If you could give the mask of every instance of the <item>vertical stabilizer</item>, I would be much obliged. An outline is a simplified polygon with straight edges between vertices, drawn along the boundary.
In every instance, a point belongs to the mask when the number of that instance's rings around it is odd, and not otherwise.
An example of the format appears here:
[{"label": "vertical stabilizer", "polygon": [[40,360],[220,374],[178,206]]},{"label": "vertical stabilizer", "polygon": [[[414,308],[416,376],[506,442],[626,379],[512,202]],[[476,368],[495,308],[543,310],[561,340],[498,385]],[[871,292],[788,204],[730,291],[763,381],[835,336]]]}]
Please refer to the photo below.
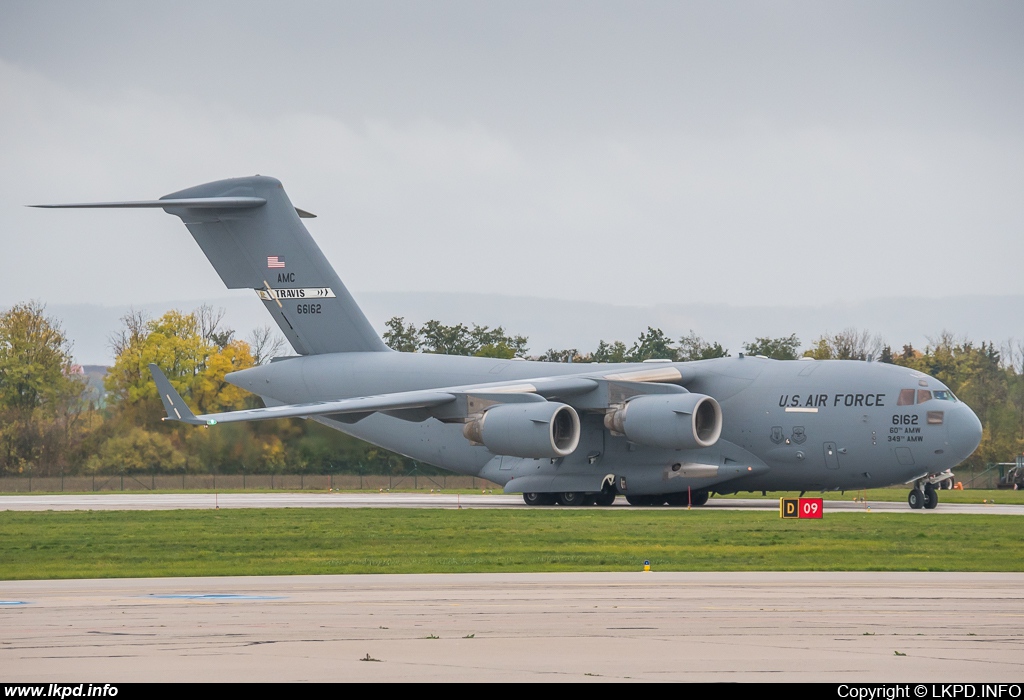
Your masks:
[{"label": "vertical stabilizer", "polygon": [[[161,200],[166,211],[181,218],[228,288],[249,288],[255,290],[295,350],[301,354],[383,351],[387,349],[304,226],[279,181],[269,177],[254,176],[207,183],[165,196]],[[220,201],[266,202],[260,205],[215,207],[192,205],[194,201],[227,198]]]}]

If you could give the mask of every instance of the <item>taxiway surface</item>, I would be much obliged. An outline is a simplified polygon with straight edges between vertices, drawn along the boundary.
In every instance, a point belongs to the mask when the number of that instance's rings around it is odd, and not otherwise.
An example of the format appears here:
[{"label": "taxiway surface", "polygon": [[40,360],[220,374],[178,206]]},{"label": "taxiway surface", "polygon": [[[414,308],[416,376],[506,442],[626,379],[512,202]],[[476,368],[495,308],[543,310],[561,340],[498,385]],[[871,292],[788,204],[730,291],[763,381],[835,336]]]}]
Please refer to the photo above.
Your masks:
[{"label": "taxiway surface", "polygon": [[707,681],[952,682],[956,681],[1019,682],[1024,675],[1024,574],[982,573],[635,573],[308,576],[186,579],[67,580],[0,583],[0,681],[249,681]]},{"label": "taxiway surface", "polygon": [[[526,508],[521,496],[500,494],[398,493],[289,493],[215,493],[153,494],[134,492],[118,492],[101,494],[0,496],[0,510],[40,511],[45,510],[158,510],[226,508],[329,508],[333,507],[422,508]],[[1014,515],[1024,515],[1024,505],[1004,504],[968,504],[940,503],[937,509],[912,511],[905,502],[856,501],[850,500],[825,500],[825,512],[847,512],[856,511],[917,513],[923,516],[960,513]],[[702,508],[710,509],[779,511],[778,500],[730,498],[713,498]],[[620,496],[611,508],[632,508]]]}]

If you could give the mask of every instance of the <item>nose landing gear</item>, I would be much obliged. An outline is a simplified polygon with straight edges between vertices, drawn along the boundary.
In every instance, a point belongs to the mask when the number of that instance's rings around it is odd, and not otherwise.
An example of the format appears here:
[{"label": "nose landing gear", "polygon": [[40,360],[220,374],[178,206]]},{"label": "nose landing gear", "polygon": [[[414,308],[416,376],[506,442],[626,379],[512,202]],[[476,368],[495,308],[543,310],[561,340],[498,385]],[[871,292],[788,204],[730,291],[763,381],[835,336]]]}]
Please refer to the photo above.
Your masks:
[{"label": "nose landing gear", "polygon": [[922,486],[917,482],[908,495],[908,505],[913,509],[935,509],[938,504],[938,494],[933,483],[927,483]]}]

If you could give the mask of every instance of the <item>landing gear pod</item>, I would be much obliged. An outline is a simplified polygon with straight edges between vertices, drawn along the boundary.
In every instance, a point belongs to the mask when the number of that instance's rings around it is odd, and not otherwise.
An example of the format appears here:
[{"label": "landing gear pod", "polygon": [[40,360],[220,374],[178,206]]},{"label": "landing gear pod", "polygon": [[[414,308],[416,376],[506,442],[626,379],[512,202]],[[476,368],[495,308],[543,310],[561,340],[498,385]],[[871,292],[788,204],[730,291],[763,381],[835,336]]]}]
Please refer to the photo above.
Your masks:
[{"label": "landing gear pod", "polygon": [[634,398],[605,416],[605,426],[613,432],[625,435],[632,442],[669,449],[692,449],[710,447],[716,443],[722,432],[722,414],[718,401],[703,394],[687,393],[664,395],[647,395]]},{"label": "landing gear pod", "polygon": [[571,454],[578,445],[580,437],[580,420],[575,410],[568,405],[551,402],[532,402],[524,404],[503,404],[491,407],[478,418],[467,423],[463,430],[464,436],[473,443],[482,444],[495,454],[531,458],[559,458]]}]

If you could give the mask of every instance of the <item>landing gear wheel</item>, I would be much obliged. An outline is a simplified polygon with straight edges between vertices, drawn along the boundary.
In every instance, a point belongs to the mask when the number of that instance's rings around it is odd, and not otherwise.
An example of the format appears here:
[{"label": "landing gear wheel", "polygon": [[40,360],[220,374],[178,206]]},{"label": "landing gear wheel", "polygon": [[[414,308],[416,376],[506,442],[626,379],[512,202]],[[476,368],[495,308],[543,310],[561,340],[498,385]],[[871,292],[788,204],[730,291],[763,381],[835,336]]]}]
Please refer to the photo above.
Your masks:
[{"label": "landing gear wheel", "polygon": [[691,505],[696,506],[703,506],[708,502],[710,495],[709,491],[702,489],[692,492],[691,501]]},{"label": "landing gear wheel", "polygon": [[626,499],[629,504],[633,506],[653,506],[660,505],[663,501],[661,496],[643,495],[627,495]]},{"label": "landing gear wheel", "polygon": [[942,482],[942,488],[946,490],[952,490],[954,487],[954,478],[950,478]]},{"label": "landing gear wheel", "polygon": [[919,488],[913,488],[908,495],[908,505],[913,509],[921,509],[924,504],[924,494]]},{"label": "landing gear wheel", "polygon": [[595,495],[595,504],[599,506],[609,506],[613,505],[617,494],[613,491],[603,491]]},{"label": "landing gear wheel", "polygon": [[531,492],[523,493],[523,499],[527,506],[537,506],[552,505],[555,500],[552,494]]},{"label": "landing gear wheel", "polygon": [[562,492],[557,495],[557,502],[563,506],[578,506],[583,505],[585,498],[585,494],[582,492]]},{"label": "landing gear wheel", "polygon": [[927,484],[923,492],[924,498],[924,509],[934,509],[938,504],[938,494],[935,488],[931,484]]},{"label": "landing gear wheel", "polygon": [[690,496],[688,492],[677,492],[675,493],[668,494],[664,497],[669,506],[690,506]]}]

